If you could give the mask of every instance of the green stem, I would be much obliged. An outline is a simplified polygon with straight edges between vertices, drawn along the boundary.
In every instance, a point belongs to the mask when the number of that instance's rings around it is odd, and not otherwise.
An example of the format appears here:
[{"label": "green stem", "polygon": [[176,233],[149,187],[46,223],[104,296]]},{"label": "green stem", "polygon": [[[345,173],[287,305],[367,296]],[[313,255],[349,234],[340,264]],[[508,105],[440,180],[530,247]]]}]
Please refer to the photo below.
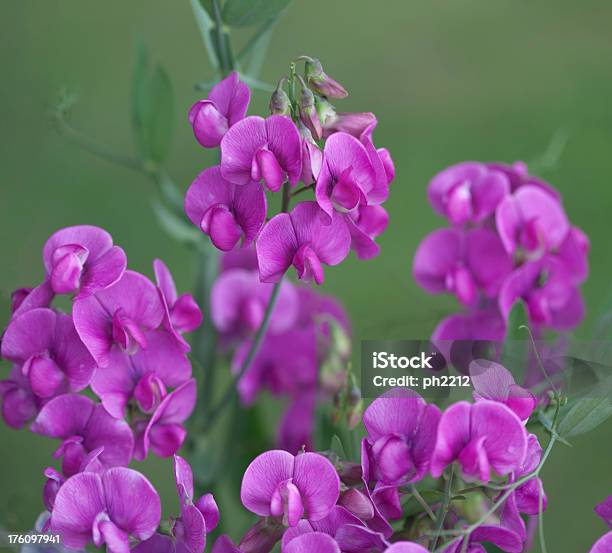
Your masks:
[{"label": "green stem", "polygon": [[265,337],[273,311],[277,301],[282,282],[282,280],[275,284],[265,312],[264,318],[252,342],[246,357],[243,362],[238,373],[229,385],[218,403],[210,411],[206,423],[207,430],[214,424],[219,416],[231,402],[237,392],[237,386],[240,380],[244,375],[258,352],[264,337]]},{"label": "green stem", "polygon": [[436,549],[448,510],[450,504],[450,500],[452,492],[452,484],[454,473],[454,465],[451,465],[449,475],[445,487],[444,497],[442,505],[439,510],[434,533],[434,537],[431,549],[433,551]]},{"label": "green stem", "polygon": [[233,64],[229,47],[229,38],[223,28],[223,23],[221,15],[221,10],[219,4],[219,0],[212,0],[213,13],[215,25],[214,29],[217,55],[219,61],[221,72],[223,77],[227,76],[233,69]]},{"label": "green stem", "polygon": [[416,500],[431,519],[431,520],[436,521],[436,517],[429,505],[422,496],[415,486],[411,484],[410,491]]}]

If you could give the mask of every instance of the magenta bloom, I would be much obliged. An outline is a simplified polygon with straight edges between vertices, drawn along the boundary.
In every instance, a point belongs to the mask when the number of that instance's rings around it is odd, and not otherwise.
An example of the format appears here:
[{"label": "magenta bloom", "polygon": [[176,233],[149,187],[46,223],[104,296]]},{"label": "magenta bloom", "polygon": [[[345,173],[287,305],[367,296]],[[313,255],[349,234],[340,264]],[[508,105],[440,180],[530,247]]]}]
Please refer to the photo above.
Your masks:
[{"label": "magenta bloom", "polygon": [[564,241],[570,228],[568,219],[559,201],[540,188],[533,186],[523,186],[510,196],[507,196],[499,206],[496,213],[496,225],[501,239],[508,253],[514,253],[518,248],[527,259],[537,259],[547,252],[558,248]]},{"label": "magenta bloom", "polygon": [[467,232],[452,228],[442,228],[434,231],[423,239],[416,252],[413,263],[413,272],[415,280],[427,291],[433,293],[450,292],[456,295],[458,300],[465,305],[472,305],[476,302],[478,290],[481,290],[486,297],[495,297],[504,279],[512,270],[513,265],[511,257],[506,253],[501,242],[495,232],[487,228],[474,229]]},{"label": "magenta bloom", "polygon": [[[475,309],[468,312],[452,315],[441,320],[432,334],[432,339],[441,350],[445,349],[439,341],[469,340],[481,340],[494,341],[498,342],[504,339],[506,331],[506,325],[504,320],[495,306],[489,306],[483,309]],[[449,360],[449,354],[444,356]]]},{"label": "magenta bloom", "polygon": [[20,288],[12,292],[11,297],[11,307],[12,317],[14,318],[30,310],[43,307],[49,307],[55,295],[55,294],[48,280],[46,280],[34,288]]},{"label": "magenta bloom", "polygon": [[612,549],[612,531],[610,531],[603,535],[592,547],[589,551],[589,553],[609,553]]},{"label": "magenta bloom", "polygon": [[46,308],[38,308],[24,313],[11,321],[2,339],[2,357],[12,361],[20,366],[23,376],[28,379],[32,393],[41,398],[48,398],[67,391],[80,391],[89,384],[95,369],[95,362],[81,341],[75,329],[71,317]]},{"label": "magenta bloom", "polygon": [[58,231],[51,236],[46,243],[43,250],[43,259],[47,276],[51,283],[51,287],[56,294],[66,294],[78,292],[78,297],[85,297],[97,291],[105,289],[117,282],[123,274],[127,265],[127,259],[123,250],[113,244],[111,235],[101,228],[85,225],[64,228]]},{"label": "magenta bloom", "polygon": [[157,259],[153,262],[154,272],[157,286],[160,292],[166,313],[165,326],[167,330],[171,332],[182,342],[185,342],[179,334],[192,332],[199,327],[202,321],[202,312],[191,294],[186,293],[179,296],[177,292],[173,277],[168,268],[161,260]]},{"label": "magenta bloom", "polygon": [[461,225],[467,222],[481,222],[494,213],[495,209],[508,193],[510,188],[509,181],[505,174],[478,162],[464,162],[450,167],[437,174],[430,182],[428,188],[428,194],[430,202],[435,211],[447,218],[453,225]]},{"label": "magenta bloom", "polygon": [[373,401],[363,414],[364,425],[368,433],[367,439],[370,446],[369,454],[371,471],[374,478],[382,483],[395,485],[415,482],[423,478],[427,472],[435,444],[437,424],[440,418],[440,411],[434,404],[428,404],[416,393],[396,390],[382,396]]},{"label": "magenta bloom", "polygon": [[122,467],[112,468],[101,474],[90,472],[79,473],[67,480],[58,491],[51,516],[51,531],[60,535],[63,543],[70,548],[83,548],[92,542],[98,547],[105,545],[108,553],[124,553],[130,549],[130,538],[141,540],[148,539],[158,527],[161,516],[161,506],[159,496],[148,480],[137,471]]},{"label": "magenta bloom", "polygon": [[528,167],[523,161],[517,161],[510,165],[496,162],[490,163],[486,163],[487,168],[503,173],[508,178],[510,185],[510,191],[514,192],[521,187],[526,186],[533,186],[538,187],[557,200],[561,200],[561,195],[554,187],[545,181],[528,173]]},{"label": "magenta bloom", "polygon": [[165,396],[153,412],[149,420],[142,420],[137,422],[135,427],[136,441],[134,452],[134,458],[140,461],[144,460],[147,456],[150,447],[159,457],[168,457],[173,455],[181,448],[186,436],[186,431],[183,424],[190,416],[195,406],[196,400],[196,383],[194,379],[190,379]]},{"label": "magenta bloom", "polygon": [[[252,335],[261,325],[274,285],[260,282],[258,272],[239,269],[233,269],[220,275],[214,283],[211,295],[211,318],[217,330],[226,338],[232,340]],[[278,334],[289,330],[295,322],[298,315],[299,303],[298,295],[294,286],[288,281],[283,281],[279,296],[270,320],[269,334]]]},{"label": "magenta bloom", "polygon": [[608,527],[612,529],[612,495],[610,495],[601,503],[596,506],[594,510],[608,526]]},{"label": "magenta bloom", "polygon": [[153,413],[167,394],[167,388],[174,388],[184,383],[191,377],[192,371],[191,364],[181,348],[171,334],[162,330],[146,332],[145,336],[148,346],[146,350],[140,350],[131,356],[115,347],[111,352],[108,368],[97,370],[91,382],[92,389],[101,400],[106,410],[113,416],[120,419],[124,418],[126,405],[133,399],[142,413]]},{"label": "magenta bloom", "polygon": [[[546,511],[547,499],[543,488],[543,484],[539,476],[529,480],[517,488],[514,493],[514,498],[517,509],[522,513],[530,515],[537,515],[540,511],[539,505],[540,499],[540,495],[542,495],[542,509]],[[512,474],[509,482],[515,481],[534,471],[540,463],[542,455],[542,449],[537,438],[534,434],[528,434],[527,439],[527,448],[525,457],[517,471]]]},{"label": "magenta bloom", "polygon": [[282,115],[272,115],[266,119],[256,116],[250,116],[240,121],[229,130],[221,142],[221,174],[226,180],[238,185],[246,185],[253,181],[263,182],[269,190],[278,191],[287,179],[292,186],[296,184],[300,177],[302,169],[302,145],[299,131],[290,118]]},{"label": "magenta bloom", "polygon": [[219,165],[208,169],[201,173],[188,189],[185,199],[185,210],[190,220],[206,234],[210,237],[215,247],[223,251],[232,250],[242,238],[242,245],[246,246],[253,242],[265,222],[266,214],[266,198],[262,186],[257,182],[251,181],[237,185],[230,182],[223,177]]},{"label": "magenta bloom", "polygon": [[106,290],[100,291],[93,296],[77,300],[73,307],[73,318],[76,329],[81,339],[99,365],[104,368],[109,365],[111,351],[115,346],[130,354],[147,348],[146,332],[158,328],[164,319],[165,311],[159,292],[149,279],[138,273],[127,270],[119,282]]},{"label": "magenta bloom", "polygon": [[582,297],[571,273],[563,260],[555,256],[547,255],[537,261],[524,264],[513,272],[505,281],[499,292],[499,305],[502,315],[506,320],[516,300],[524,300],[530,321],[536,327],[549,327],[556,330],[566,330],[574,327],[584,318],[584,306]]},{"label": "magenta bloom", "polygon": [[473,404],[463,401],[457,402],[446,409],[440,419],[435,447],[431,461],[431,473],[435,478],[439,477],[447,466],[456,460],[461,466],[464,478],[471,481],[478,480],[486,483],[490,480],[492,471],[503,476],[518,470],[524,460],[527,450],[527,436],[520,419],[506,406],[498,402],[484,400]]},{"label": "magenta bloom", "polygon": [[31,427],[32,432],[61,440],[63,444],[55,451],[54,457],[63,457],[62,468],[64,475],[69,476],[80,471],[84,463],[88,461],[88,454],[100,448],[104,448],[97,457],[100,463],[107,467],[128,465],[131,459],[134,443],[132,431],[126,421],[117,419],[108,414],[101,404],[96,404],[87,396],[75,394],[64,394],[54,398],[44,405]]},{"label": "magenta bloom", "polygon": [[300,518],[315,521],[326,518],[338,499],[340,482],[334,466],[324,457],[315,453],[303,453],[296,456],[281,450],[274,450],[263,453],[251,462],[244,475],[241,488],[241,499],[244,506],[252,512],[260,516],[282,517],[285,526],[296,526]]},{"label": "magenta bloom", "polygon": [[[316,184],[315,191],[316,201],[331,220],[334,211],[349,213],[357,209],[359,205],[381,204],[385,197],[384,190],[380,190],[376,172],[365,146],[357,139],[346,133],[335,133],[327,139],[324,149],[322,166]],[[388,187],[385,179],[384,188]]]},{"label": "magenta bloom", "polygon": [[284,553],[310,553],[314,551],[321,553],[341,553],[338,545],[334,539],[325,533],[317,532],[313,532],[300,535],[289,542],[283,550]]},{"label": "magenta bloom", "polygon": [[325,119],[324,123],[323,134],[324,138],[329,138],[332,134],[340,132],[350,134],[358,139],[366,129],[371,125],[376,122],[376,118],[374,114],[370,112],[341,112],[339,113],[334,113]]},{"label": "magenta bloom", "polygon": [[35,417],[44,402],[44,400],[32,392],[28,378],[23,375],[20,367],[14,366],[10,373],[8,378],[0,381],[0,398],[2,401],[2,417],[7,425],[14,429],[18,429],[22,427]]},{"label": "magenta bloom", "polygon": [[480,359],[470,363],[469,370],[472,384],[474,388],[474,397],[475,401],[484,400],[491,400],[501,402],[511,409],[522,421],[526,421],[535,409],[537,405],[537,398],[528,390],[516,384],[513,375],[503,366],[494,362]]},{"label": "magenta bloom", "polygon": [[306,184],[311,184],[316,182],[321,169],[323,154],[319,148],[309,136],[305,136],[302,140],[302,173],[300,179]]},{"label": "magenta bloom", "polygon": [[360,205],[357,210],[352,212],[345,218],[351,237],[351,248],[356,252],[358,259],[369,259],[379,254],[380,250],[379,245],[375,243],[375,238],[383,233],[388,225],[389,217],[385,209],[379,205]]},{"label": "magenta bloom", "polygon": [[194,136],[201,145],[206,148],[213,148],[218,146],[230,127],[245,117],[250,99],[250,91],[247,85],[240,81],[236,72],[232,72],[229,76],[222,80],[212,88],[207,99],[196,102],[191,108],[189,114],[189,121],[193,128]]},{"label": "magenta bloom", "polygon": [[[510,553],[521,553],[523,550],[523,542],[519,535],[509,529],[502,526],[492,525],[482,525],[473,531],[470,536],[467,549],[467,553],[485,553],[487,551],[481,543],[484,542],[493,544],[503,551]],[[447,544],[442,551],[442,553],[460,553],[462,549],[463,538],[460,537],[453,540]]]},{"label": "magenta bloom", "polygon": [[301,202],[294,207],[291,213],[281,213],[272,218],[265,226],[256,244],[261,282],[278,282],[292,264],[295,267],[299,278],[305,280],[313,280],[320,285],[324,279],[323,264],[337,265],[348,255],[351,239],[347,226],[340,216],[332,213],[330,225],[321,221],[321,212],[315,202]]}]

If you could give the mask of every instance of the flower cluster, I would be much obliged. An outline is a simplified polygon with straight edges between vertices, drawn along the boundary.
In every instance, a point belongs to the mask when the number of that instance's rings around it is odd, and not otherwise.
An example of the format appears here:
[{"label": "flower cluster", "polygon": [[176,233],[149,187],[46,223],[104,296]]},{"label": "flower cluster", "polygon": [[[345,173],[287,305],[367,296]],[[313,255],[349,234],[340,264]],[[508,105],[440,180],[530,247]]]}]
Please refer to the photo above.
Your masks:
[{"label": "flower cluster", "polygon": [[221,344],[232,353],[232,367],[235,374],[240,377],[237,386],[242,405],[252,405],[264,389],[276,397],[283,396],[288,398],[288,407],[278,428],[277,443],[279,447],[295,453],[304,445],[311,449],[315,407],[318,399],[333,397],[347,386],[346,361],[350,353],[350,346],[347,335],[350,331],[348,320],[343,308],[335,299],[318,293],[310,287],[295,285],[287,279],[282,282],[274,309],[271,313],[268,329],[256,355],[244,373],[239,374],[252,345],[253,337],[262,323],[272,292],[273,284],[260,282],[254,248],[248,247],[223,255],[221,265],[221,271],[211,291],[211,318],[218,332]]},{"label": "flower cluster", "polygon": [[[389,218],[382,205],[387,198],[395,170],[389,152],[375,147],[372,137],[377,121],[372,113],[337,113],[329,101],[347,96],[343,87],[324,73],[319,61],[305,56],[304,76],[297,75],[293,63],[290,77],[281,79],[270,101],[270,117],[246,116],[250,95],[248,88],[234,72],[213,88],[207,99],[196,102],[188,116],[196,138],[204,148],[220,147],[220,164],[201,173],[189,188],[185,200],[185,210],[190,220],[207,235],[218,249],[227,252],[241,245],[245,247],[255,242],[261,282],[278,282],[292,265],[300,279],[322,283],[324,279],[323,265],[336,265],[344,260],[352,247],[359,258],[366,259],[377,255],[380,250],[374,239],[385,230]],[[282,191],[282,212],[267,220],[268,210],[266,191],[277,192]],[[314,191],[314,201],[301,201],[289,211],[291,197],[308,190]],[[301,91],[298,99],[295,91],[299,87]],[[295,189],[300,180],[303,188]]]},{"label": "flower cluster", "polygon": [[434,177],[429,184],[428,195],[433,209],[448,220],[451,226],[431,232],[420,244],[414,257],[413,273],[417,283],[430,293],[453,293],[465,309],[464,313],[453,315],[440,322],[433,334],[435,338],[443,340],[466,339],[501,340],[505,336],[508,317],[516,301],[524,301],[531,327],[535,330],[551,329],[561,331],[575,327],[584,317],[584,308],[579,286],[587,278],[589,241],[581,230],[570,223],[563,207],[559,193],[549,184],[528,174],[525,164],[518,162],[510,166],[497,163],[466,162],[449,167]]},{"label": "flower cluster", "polygon": [[[213,553],[269,552],[279,540],[284,553],[313,551],[336,553],[419,553],[434,549],[447,553],[484,551],[480,543],[489,542],[507,552],[521,553],[529,535],[522,515],[536,515],[547,506],[538,469],[542,459],[542,450],[536,436],[526,430],[525,423],[535,408],[535,399],[528,392],[517,387],[508,371],[499,364],[474,365],[475,384],[474,403],[459,401],[442,411],[411,390],[394,390],[374,400],[364,413],[363,422],[367,433],[362,442],[360,464],[354,464],[330,452],[320,454],[302,451],[295,455],[279,450],[264,452],[250,464],[242,478],[241,497],[244,507],[261,518],[245,535],[237,547],[227,536],[221,536],[213,548]],[[442,525],[436,528],[423,509],[412,515],[405,514],[406,499],[419,493],[414,485],[431,475],[444,487],[443,473],[448,480],[449,494],[475,482],[463,492],[471,497],[451,502]],[[473,522],[494,505],[496,509],[483,521]],[[397,530],[391,522],[402,519],[407,520],[402,530]],[[440,508],[439,500],[431,503],[430,511]]]},{"label": "flower cluster", "polygon": [[[190,349],[182,333],[194,331],[201,323],[202,313],[190,294],[178,295],[169,269],[159,260],[154,261],[155,284],[142,274],[127,269],[127,258],[105,230],[91,226],[76,226],[59,230],[51,236],[43,248],[44,282],[32,289],[21,288],[12,294],[12,316],[2,337],[1,357],[14,365],[8,378],[0,382],[3,418],[8,425],[17,429],[29,424],[32,432],[61,441],[53,457],[61,459],[61,470],[50,467],[45,470],[44,504],[51,515],[47,526],[61,535],[67,547],[80,548],[92,541],[98,546],[105,542],[108,552],[125,552],[131,538],[145,541],[157,528],[160,516],[159,497],[143,475],[127,467],[133,459],[144,460],[150,450],[162,457],[170,457],[180,449],[186,434],[184,423],[195,407],[196,387],[187,353]],[[70,295],[72,312],[66,313],[52,304],[56,296]],[[187,482],[181,500],[186,505],[191,501],[192,489]],[[183,515],[193,524],[193,514]],[[183,466],[181,480],[188,480]]]}]

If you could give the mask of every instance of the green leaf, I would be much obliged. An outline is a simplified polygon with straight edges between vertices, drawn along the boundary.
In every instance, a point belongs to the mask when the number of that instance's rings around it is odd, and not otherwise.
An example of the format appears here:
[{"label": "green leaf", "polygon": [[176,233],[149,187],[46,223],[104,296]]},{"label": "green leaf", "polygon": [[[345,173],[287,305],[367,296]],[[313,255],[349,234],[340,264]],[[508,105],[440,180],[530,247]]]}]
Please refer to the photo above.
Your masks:
[{"label": "green leaf", "polygon": [[192,224],[181,218],[171,211],[162,203],[158,199],[154,199],[152,203],[152,209],[162,229],[172,238],[177,241],[190,245],[198,243],[202,238],[201,233]]},{"label": "green leaf", "polygon": [[238,27],[243,27],[258,24],[278,15],[290,4],[292,0],[227,0],[222,11],[222,18],[225,23],[231,26]]},{"label": "green leaf", "polygon": [[215,71],[219,69],[219,65],[210,36],[211,30],[215,27],[212,18],[212,0],[191,0],[192,10],[202,39],[211,65]]},{"label": "green leaf", "polygon": [[336,433],[331,439],[330,450],[337,455],[339,459],[345,460],[348,459],[344,447],[340,438]]},{"label": "green leaf", "polygon": [[608,419],[612,414],[612,401],[608,395],[593,397],[584,397],[577,400],[565,408],[560,422],[557,431],[560,436],[566,438],[586,433],[594,429]]},{"label": "green leaf", "polygon": [[168,75],[161,66],[158,64],[150,77],[148,55],[143,44],[140,40],[137,44],[136,60],[133,73],[132,114],[133,127],[136,146],[139,156],[143,161],[162,162],[168,154],[171,142],[174,117],[174,98],[172,86]]}]

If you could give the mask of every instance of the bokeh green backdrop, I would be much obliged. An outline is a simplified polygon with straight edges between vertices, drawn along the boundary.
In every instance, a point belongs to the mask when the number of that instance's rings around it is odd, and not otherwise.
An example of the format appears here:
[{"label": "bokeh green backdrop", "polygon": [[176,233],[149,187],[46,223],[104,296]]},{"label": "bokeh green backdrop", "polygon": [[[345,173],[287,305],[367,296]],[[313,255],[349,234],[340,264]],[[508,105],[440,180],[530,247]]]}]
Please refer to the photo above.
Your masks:
[{"label": "bokeh green backdrop", "polygon": [[[338,296],[346,304],[354,325],[355,348],[359,339],[425,337],[438,317],[454,308],[451,300],[426,296],[411,280],[411,257],[421,237],[441,223],[426,204],[425,188],[429,178],[444,166],[464,159],[501,160],[532,159],[542,152],[557,128],[569,132],[568,144],[557,167],[546,176],[562,191],[569,217],[592,238],[591,275],[584,289],[589,313],[581,332],[586,337],[611,286],[610,214],[612,209],[612,35],[612,4],[607,0],[446,0],[296,0],[277,27],[262,78],[273,83],[286,68],[291,58],[304,53],[321,57],[327,70],[352,92],[342,109],[375,111],[380,122],[375,138],[392,151],[398,172],[388,204],[391,220],[387,233],[381,238],[382,256],[366,263],[352,259],[326,273],[325,290]],[[190,286],[192,277],[191,255],[161,232],[149,208],[154,189],[145,177],[109,164],[65,143],[53,130],[46,115],[62,85],[80,93],[73,117],[74,125],[117,150],[131,152],[129,97],[135,39],[139,36],[170,74],[177,97],[175,138],[168,169],[183,188],[214,158],[195,143],[186,120],[187,109],[201,94],[194,91],[194,82],[211,78],[208,62],[187,0],[142,0],[97,2],[73,0],[2,0],[0,22],[0,221],[1,255],[0,288],[4,297],[15,287],[34,284],[41,276],[40,250],[48,234],[63,226],[87,222],[105,227],[126,250],[132,268],[149,273],[152,258],[161,256],[171,267],[182,290]],[[550,550],[561,553],[584,552],[605,529],[591,508],[612,491],[611,462],[612,423],[577,439],[572,449],[559,446],[543,471],[550,506],[546,516]],[[13,531],[26,531],[41,508],[42,469],[50,463],[51,441],[0,426],[0,523]],[[154,461],[145,467],[173,509],[169,461]],[[254,108],[263,112],[268,99],[266,93],[254,92]]]}]

